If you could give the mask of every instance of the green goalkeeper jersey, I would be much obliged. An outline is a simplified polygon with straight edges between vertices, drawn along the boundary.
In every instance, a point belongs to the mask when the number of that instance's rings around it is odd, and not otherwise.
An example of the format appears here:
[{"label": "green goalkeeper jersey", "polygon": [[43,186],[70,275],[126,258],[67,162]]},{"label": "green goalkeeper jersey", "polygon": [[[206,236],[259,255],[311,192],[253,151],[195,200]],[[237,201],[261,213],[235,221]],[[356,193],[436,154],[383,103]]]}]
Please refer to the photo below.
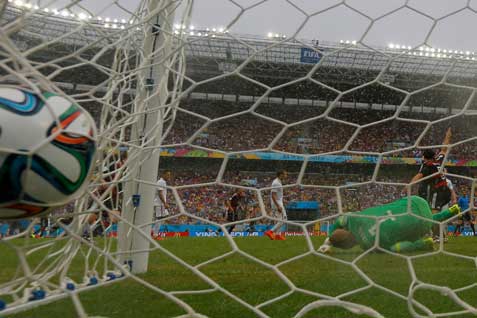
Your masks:
[{"label": "green goalkeeper jersey", "polygon": [[375,244],[378,223],[379,225],[379,245],[384,248],[388,249],[397,242],[408,241],[413,242],[426,236],[431,230],[433,223],[414,216],[417,215],[426,219],[433,220],[432,212],[428,204],[423,198],[414,195],[410,199],[410,213],[400,216],[392,216],[408,212],[408,197],[383,205],[369,208],[359,212],[352,213],[348,213],[338,218],[331,228],[330,235],[337,229],[340,228],[350,231],[354,236],[361,247],[366,250]]}]

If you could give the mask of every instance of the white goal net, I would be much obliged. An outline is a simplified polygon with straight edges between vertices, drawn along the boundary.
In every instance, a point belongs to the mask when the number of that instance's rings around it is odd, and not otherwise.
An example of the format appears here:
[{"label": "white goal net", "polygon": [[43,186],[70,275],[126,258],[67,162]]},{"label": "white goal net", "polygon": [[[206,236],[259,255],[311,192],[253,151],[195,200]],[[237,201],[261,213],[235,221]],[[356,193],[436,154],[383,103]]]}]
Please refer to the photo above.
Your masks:
[{"label": "white goal net", "polygon": [[[98,128],[96,160],[86,189],[79,199],[34,218],[9,220],[0,214],[0,315],[19,317],[42,315],[73,317],[140,315],[146,317],[381,317],[469,317],[477,315],[477,252],[473,217],[477,169],[477,106],[476,97],[477,51],[472,39],[477,19],[474,1],[385,1],[226,0],[222,1],[166,0],[121,1],[11,0],[0,2],[0,87],[19,88],[35,94],[48,92],[63,96],[90,112]],[[384,246],[380,234],[386,224],[402,217],[426,219],[412,211],[411,200],[422,193],[423,185],[437,178],[445,183],[450,197],[428,196],[430,206],[440,211],[458,203],[462,212],[445,219],[433,219],[434,243],[421,236],[426,248],[406,251],[407,241]],[[372,242],[349,249],[332,248],[331,254],[320,251],[327,235],[350,213],[387,204],[402,198],[408,199],[407,211],[363,217],[375,223]],[[442,153],[441,164],[433,157],[433,172],[425,175],[419,168],[429,150]],[[0,117],[0,154],[8,154],[1,136],[4,122]]]}]

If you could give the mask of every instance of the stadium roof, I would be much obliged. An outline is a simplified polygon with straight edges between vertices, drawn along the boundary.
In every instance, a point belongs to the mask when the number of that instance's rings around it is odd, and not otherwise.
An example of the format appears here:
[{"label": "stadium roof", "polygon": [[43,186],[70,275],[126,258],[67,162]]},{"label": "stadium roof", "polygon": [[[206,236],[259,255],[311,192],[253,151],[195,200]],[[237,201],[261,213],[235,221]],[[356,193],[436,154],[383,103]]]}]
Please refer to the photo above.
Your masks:
[{"label": "stadium roof", "polygon": [[[177,43],[184,43],[183,38],[188,40],[186,54],[191,57],[199,57],[217,60],[242,61],[253,55],[253,61],[266,63],[301,64],[312,64],[320,61],[320,66],[346,68],[367,71],[379,71],[388,66],[386,73],[391,75],[397,73],[442,76],[449,72],[449,77],[466,78],[475,78],[477,73],[477,62],[471,52],[452,52],[447,54],[431,52],[429,48],[373,48],[354,44],[348,41],[341,43],[320,42],[318,46],[313,41],[289,40],[281,37],[271,38],[220,32],[213,33],[206,30],[194,30],[194,32],[176,32],[178,39]],[[8,5],[0,21],[2,26],[23,14],[26,14],[25,24],[17,34],[27,38],[47,40],[61,39],[62,42],[78,48],[87,44],[92,45],[99,45],[103,41],[110,41],[124,32],[134,36],[139,36],[138,31],[140,26],[124,21],[110,21],[112,23],[74,18],[60,12],[45,12],[40,10],[32,11],[28,9]],[[311,58],[304,58],[303,54],[320,51]],[[28,48],[29,43],[18,43],[19,46],[24,45]]]}]

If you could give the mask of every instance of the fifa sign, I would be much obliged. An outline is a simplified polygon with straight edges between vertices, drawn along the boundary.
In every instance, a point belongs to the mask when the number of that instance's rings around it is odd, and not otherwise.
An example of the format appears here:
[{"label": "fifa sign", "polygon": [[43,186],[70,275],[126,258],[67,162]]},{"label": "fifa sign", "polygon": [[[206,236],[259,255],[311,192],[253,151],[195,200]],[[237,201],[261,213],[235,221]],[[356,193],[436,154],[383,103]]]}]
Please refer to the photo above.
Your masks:
[{"label": "fifa sign", "polygon": [[313,49],[309,48],[301,48],[301,54],[300,59],[301,63],[315,64],[317,63],[321,60],[322,54],[319,52]]}]

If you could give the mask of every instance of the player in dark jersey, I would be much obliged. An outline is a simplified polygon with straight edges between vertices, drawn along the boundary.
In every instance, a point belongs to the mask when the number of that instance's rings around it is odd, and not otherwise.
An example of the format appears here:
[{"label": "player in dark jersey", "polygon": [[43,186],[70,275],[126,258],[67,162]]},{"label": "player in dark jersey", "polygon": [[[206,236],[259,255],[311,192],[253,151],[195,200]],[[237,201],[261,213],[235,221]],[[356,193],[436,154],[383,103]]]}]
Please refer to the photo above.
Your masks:
[{"label": "player in dark jersey", "polygon": [[450,189],[445,175],[441,169],[446,154],[449,148],[445,146],[449,144],[452,135],[451,128],[449,128],[442,143],[444,146],[437,155],[430,149],[426,149],[423,154],[423,160],[419,171],[410,182],[413,183],[423,179],[419,184],[418,195],[426,200],[430,205],[434,212],[440,211],[441,209],[451,201],[451,189]]},{"label": "player in dark jersey", "polygon": [[[448,181],[442,168],[443,162],[448,150],[447,146],[450,142],[452,135],[451,127],[450,129],[449,127],[442,143],[443,146],[437,156],[432,149],[426,149],[423,154],[422,164],[419,171],[410,182],[413,183],[423,179],[419,184],[418,195],[426,200],[432,208],[433,213],[436,213],[442,210],[445,206],[449,204],[452,198],[452,191],[449,187]],[[435,225],[433,229],[434,236],[437,240],[439,236],[439,226]]]},{"label": "player in dark jersey", "polygon": [[40,218],[39,227],[38,229],[33,231],[32,236],[32,237],[36,238],[41,237],[44,235],[46,235],[48,227],[49,227],[49,221],[48,216],[45,216]]},{"label": "player in dark jersey", "polygon": [[448,186],[446,177],[443,173],[439,173],[445,156],[442,152],[436,156],[432,150],[429,149],[424,152],[423,159],[419,172],[411,182],[413,182],[428,177],[430,177],[419,183],[418,195],[426,200],[434,211],[440,211],[451,199],[451,192]]},{"label": "player in dark jersey", "polygon": [[[237,191],[225,202],[227,214],[227,222],[233,222],[238,221],[239,217],[239,213],[244,210],[243,205],[244,203],[245,193],[243,189],[240,189]],[[235,227],[235,224],[231,225],[227,228],[227,232],[231,233]]]}]

